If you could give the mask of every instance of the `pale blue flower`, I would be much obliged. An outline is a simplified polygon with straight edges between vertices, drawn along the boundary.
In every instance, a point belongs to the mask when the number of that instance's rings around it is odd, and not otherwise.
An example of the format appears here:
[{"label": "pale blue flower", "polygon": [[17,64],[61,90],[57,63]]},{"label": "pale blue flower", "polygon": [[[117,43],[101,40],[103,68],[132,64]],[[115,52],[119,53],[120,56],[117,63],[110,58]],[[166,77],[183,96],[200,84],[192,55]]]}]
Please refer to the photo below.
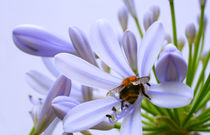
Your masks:
[{"label": "pale blue flower", "polygon": [[[82,84],[87,86],[101,89],[110,90],[120,86],[125,77],[135,76],[135,74],[129,65],[122,52],[120,46],[114,33],[108,22],[104,20],[99,20],[93,28],[91,32],[92,44],[91,44],[94,51],[109,67],[123,78],[105,72],[93,65],[74,55],[64,53],[58,54],[55,58],[55,63],[60,71],[67,77]],[[110,120],[111,124],[122,118],[123,118],[120,134],[123,135],[137,135],[142,134],[141,111],[141,102],[144,96],[140,92],[138,99],[132,104],[127,104],[127,107],[121,107],[121,98],[114,96],[83,103],[75,107],[68,112],[64,118],[64,132],[74,132],[88,129],[103,121],[107,117],[113,114],[115,119],[114,121]],[[160,22],[154,22],[145,34],[137,51],[137,68],[139,76],[142,77],[149,76],[152,67],[164,43],[165,36],[163,26]],[[191,88],[180,82],[176,81],[170,81],[149,87],[148,85],[144,85],[146,91],[151,97],[151,102],[162,107],[171,108],[179,107],[187,105],[191,101],[193,93]],[[121,109],[123,110],[119,113],[115,110]]]}]

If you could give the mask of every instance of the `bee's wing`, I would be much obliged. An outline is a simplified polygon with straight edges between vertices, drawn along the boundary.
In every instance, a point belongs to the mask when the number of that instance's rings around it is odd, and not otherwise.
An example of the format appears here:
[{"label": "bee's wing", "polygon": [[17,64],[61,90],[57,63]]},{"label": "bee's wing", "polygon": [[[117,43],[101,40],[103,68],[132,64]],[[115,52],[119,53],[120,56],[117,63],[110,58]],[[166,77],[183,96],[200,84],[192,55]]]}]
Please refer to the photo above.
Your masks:
[{"label": "bee's wing", "polygon": [[107,93],[107,96],[112,96],[117,93],[121,92],[125,87],[124,85],[120,85],[120,86],[115,88],[111,90]]},{"label": "bee's wing", "polygon": [[142,83],[143,84],[145,84],[149,82],[150,78],[149,76],[143,76],[145,77],[141,77],[137,79],[137,81],[131,83],[134,85],[138,85]]}]

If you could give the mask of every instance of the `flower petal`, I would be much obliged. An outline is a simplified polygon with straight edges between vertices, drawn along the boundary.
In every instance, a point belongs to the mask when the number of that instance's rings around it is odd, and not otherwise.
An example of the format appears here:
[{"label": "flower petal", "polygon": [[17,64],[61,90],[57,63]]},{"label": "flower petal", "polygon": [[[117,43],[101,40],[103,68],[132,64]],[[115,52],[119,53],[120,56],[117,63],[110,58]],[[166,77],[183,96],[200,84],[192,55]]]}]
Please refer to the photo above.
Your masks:
[{"label": "flower petal", "polygon": [[57,119],[56,117],[47,128],[44,132],[44,133],[41,134],[44,135],[52,135],[54,130],[57,125],[59,121],[58,117]]},{"label": "flower petal", "polygon": [[143,133],[142,130],[141,114],[141,104],[136,104],[136,107],[132,113],[127,115],[123,118],[123,120],[120,131],[120,135],[141,135]]},{"label": "flower petal", "polygon": [[163,83],[156,85],[152,86],[147,90],[147,94],[151,97],[150,103],[151,102],[156,105],[161,107],[170,108],[175,108],[184,106],[188,105],[193,97],[193,92],[192,88],[191,88],[184,84],[179,82],[165,82],[167,83]]},{"label": "flower petal", "polygon": [[118,42],[118,40],[108,21],[101,19],[96,22],[96,23],[93,27],[91,33],[91,35],[92,47],[95,52],[102,60],[105,63],[112,69],[119,74],[125,78],[130,76],[135,75],[129,65],[125,58]]},{"label": "flower petal", "polygon": [[53,58],[46,57],[42,57],[42,61],[47,69],[48,69],[49,72],[53,74],[51,75],[55,75],[53,76],[58,77],[59,73],[59,72],[56,68],[53,60],[51,59]]},{"label": "flower petal", "polygon": [[122,80],[111,75],[103,71],[95,66],[80,58],[76,56],[69,54],[62,53],[55,56],[55,63],[57,67],[60,71],[62,73],[69,78],[82,84],[90,87],[105,89],[112,89],[120,85],[122,81]]},{"label": "flower petal", "polygon": [[37,71],[32,70],[28,72],[26,72],[26,80],[27,82],[34,90],[43,95],[47,95],[48,92],[53,83],[53,80],[52,80],[48,77]]},{"label": "flower petal", "polygon": [[170,44],[164,48],[164,49],[162,53],[161,53],[156,65],[156,71],[157,77],[160,82],[172,81],[176,81],[181,82],[183,81],[186,75],[187,71],[187,65],[181,53],[174,45]]},{"label": "flower petal", "polygon": [[39,134],[43,132],[55,118],[56,116],[51,105],[51,102],[55,97],[65,95],[63,96],[68,96],[70,92],[71,88],[71,82],[70,80],[63,76],[59,76],[54,84],[51,88],[47,96],[42,109],[40,115],[37,125],[35,128],[35,134]]},{"label": "flower petal", "polygon": [[52,100],[52,106],[56,115],[59,119],[63,119],[69,110],[76,106],[76,105],[80,104],[78,101],[70,97],[64,96],[59,96],[55,98]]},{"label": "flower petal", "polygon": [[123,48],[129,63],[133,70],[137,70],[137,42],[135,36],[131,31],[128,30],[125,32],[124,33],[122,41]]},{"label": "flower petal", "polygon": [[88,41],[84,32],[79,29],[80,28],[74,27],[70,27],[69,30],[69,34],[72,42],[76,50],[78,55],[85,60],[96,66],[97,66],[96,60],[94,55],[91,49]]},{"label": "flower petal", "polygon": [[83,103],[77,106],[70,110],[66,116],[64,118],[64,131],[67,132],[75,132],[88,129],[103,121],[106,117],[106,115],[112,113],[112,107],[120,104],[120,101],[119,101],[112,97],[110,97],[108,98],[95,100]]},{"label": "flower petal", "polygon": [[146,32],[138,49],[137,55],[138,63],[137,68],[138,66],[138,73],[140,73],[140,76],[148,76],[157,57],[161,49],[164,44],[165,36],[165,32],[162,23],[158,22],[155,22],[150,26]]},{"label": "flower petal", "polygon": [[17,26],[13,31],[13,40],[17,47],[23,51],[32,55],[43,56],[47,57],[51,57],[57,54],[57,53],[66,52],[75,54],[75,50],[72,45],[67,42],[48,32],[44,29],[38,26],[32,25],[20,25],[22,26]]}]

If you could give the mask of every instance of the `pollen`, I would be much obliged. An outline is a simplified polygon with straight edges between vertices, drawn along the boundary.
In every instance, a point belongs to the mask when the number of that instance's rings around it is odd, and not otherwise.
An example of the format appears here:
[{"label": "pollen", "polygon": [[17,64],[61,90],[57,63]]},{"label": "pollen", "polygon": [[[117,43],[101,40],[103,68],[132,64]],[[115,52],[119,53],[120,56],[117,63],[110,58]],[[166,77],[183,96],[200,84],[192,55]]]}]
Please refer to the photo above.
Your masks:
[{"label": "pollen", "polygon": [[122,83],[122,85],[126,86],[132,84],[130,83],[137,80],[136,76],[131,76],[129,77],[124,79]]}]

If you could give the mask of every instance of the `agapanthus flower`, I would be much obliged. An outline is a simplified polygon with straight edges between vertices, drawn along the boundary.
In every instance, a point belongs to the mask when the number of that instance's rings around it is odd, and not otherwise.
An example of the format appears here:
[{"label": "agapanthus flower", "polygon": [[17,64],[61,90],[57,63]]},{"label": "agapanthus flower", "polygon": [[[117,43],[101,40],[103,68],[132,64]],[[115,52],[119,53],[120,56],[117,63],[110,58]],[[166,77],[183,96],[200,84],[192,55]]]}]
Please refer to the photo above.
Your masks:
[{"label": "agapanthus flower", "polygon": [[[49,58],[60,52],[65,52],[73,54],[79,56],[92,64],[97,65],[94,55],[90,48],[88,41],[84,33],[79,29],[75,27],[69,27],[69,33],[72,43],[69,43],[52,34],[43,28],[33,25],[21,25],[16,27],[13,31],[13,39],[17,47],[23,51],[30,54],[42,57],[42,60],[47,69],[57,78],[60,74],[55,67],[53,61]],[[38,122],[39,120],[38,126],[35,122],[34,126],[37,127],[35,132],[38,133],[42,132],[49,124],[51,125],[56,122],[50,123],[55,117],[56,114],[60,118],[58,113],[55,111],[57,102],[56,103],[56,99],[53,108],[51,105],[51,101],[55,96],[56,92],[49,89],[53,86],[54,80],[47,76],[39,72],[33,70],[26,73],[26,77],[27,81],[32,88],[36,91],[42,95],[46,96],[46,98],[51,100],[44,101],[45,107],[39,106],[39,110],[36,110],[37,117],[35,117]],[[92,88],[79,85],[80,84],[73,83],[70,98],[78,102],[72,106],[72,108],[78,104],[80,102],[88,101],[94,98],[100,98],[97,96],[93,98]],[[100,124],[92,128],[101,130],[105,130],[109,129],[113,127],[105,123],[100,123]],[[42,118],[48,113],[49,117]],[[53,120],[58,122],[58,119]],[[64,89],[60,89],[61,92]],[[65,91],[71,91],[69,89]],[[43,126],[42,123],[46,123]],[[48,132],[47,130],[43,133]],[[64,96],[69,96],[68,94]]]},{"label": "agapanthus flower", "polygon": [[[188,105],[192,98],[192,89],[179,81],[175,79],[167,80],[164,81],[159,84],[150,86],[149,79],[149,75],[153,65],[164,43],[165,36],[162,23],[156,22],[147,30],[137,50],[137,73],[135,74],[124,55],[116,37],[108,22],[104,20],[98,20],[91,32],[92,48],[97,55],[115,72],[119,74],[119,76],[106,73],[100,69],[93,65],[74,55],[64,53],[56,55],[55,60],[57,67],[65,76],[86,86],[108,90],[113,90],[108,92],[111,97],[91,101],[80,104],[69,111],[63,119],[65,132],[74,132],[88,129],[101,122],[107,117],[112,124],[123,118],[120,134],[123,135],[133,135],[142,134],[141,111],[141,103],[144,96],[154,104],[162,107],[173,108]],[[176,68],[172,73],[168,72],[164,74],[160,74],[160,76],[167,76],[166,78],[171,75],[185,76],[176,71],[181,70]],[[171,62],[167,59],[169,62],[168,68],[174,68],[172,66],[176,66],[177,61]],[[131,92],[127,99],[125,98],[126,94],[126,90]],[[169,51],[169,55],[177,52],[171,52],[166,49],[166,55]],[[123,97],[123,90],[125,94]]]}]

